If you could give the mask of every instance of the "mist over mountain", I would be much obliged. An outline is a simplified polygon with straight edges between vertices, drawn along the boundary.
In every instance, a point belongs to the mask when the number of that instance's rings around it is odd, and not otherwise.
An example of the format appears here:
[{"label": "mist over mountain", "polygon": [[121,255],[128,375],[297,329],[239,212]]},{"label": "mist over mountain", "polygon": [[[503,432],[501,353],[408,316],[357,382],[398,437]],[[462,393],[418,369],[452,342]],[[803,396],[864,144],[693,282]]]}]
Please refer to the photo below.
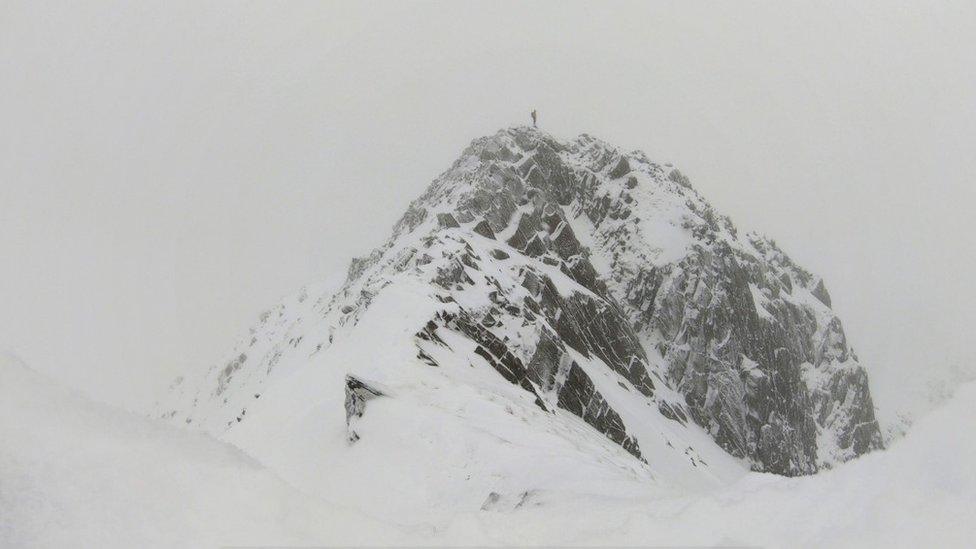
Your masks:
[{"label": "mist over mountain", "polygon": [[751,3],[544,0],[388,2],[32,2],[5,0],[0,9],[0,258],[0,547],[447,546],[571,546],[969,547],[976,535],[975,347],[968,342],[976,319],[976,185],[976,3],[969,0]]}]

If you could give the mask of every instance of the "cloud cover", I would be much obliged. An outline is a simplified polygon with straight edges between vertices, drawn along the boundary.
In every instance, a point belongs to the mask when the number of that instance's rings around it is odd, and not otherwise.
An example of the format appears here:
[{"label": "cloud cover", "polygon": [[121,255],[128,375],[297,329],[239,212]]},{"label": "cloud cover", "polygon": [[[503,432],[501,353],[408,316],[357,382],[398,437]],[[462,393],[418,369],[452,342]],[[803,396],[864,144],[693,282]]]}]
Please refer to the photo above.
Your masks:
[{"label": "cloud cover", "polygon": [[974,230],[976,160],[971,153],[976,116],[976,7],[968,2],[807,4],[623,3],[209,3],[37,5],[13,2],[0,7],[0,115],[8,129],[0,135],[0,255],[9,261],[0,278],[0,347],[14,349],[32,365],[102,399],[138,408],[175,374],[217,361],[262,309],[303,284],[324,278],[381,241],[407,205],[475,137],[524,121],[537,107],[543,128],[562,138],[586,132],[680,167],[710,201],[743,228],[766,232],[802,264],[825,277],[852,342],[872,374],[878,406],[902,406],[910,374],[936,375],[946,365],[975,362],[967,337],[976,321]]}]

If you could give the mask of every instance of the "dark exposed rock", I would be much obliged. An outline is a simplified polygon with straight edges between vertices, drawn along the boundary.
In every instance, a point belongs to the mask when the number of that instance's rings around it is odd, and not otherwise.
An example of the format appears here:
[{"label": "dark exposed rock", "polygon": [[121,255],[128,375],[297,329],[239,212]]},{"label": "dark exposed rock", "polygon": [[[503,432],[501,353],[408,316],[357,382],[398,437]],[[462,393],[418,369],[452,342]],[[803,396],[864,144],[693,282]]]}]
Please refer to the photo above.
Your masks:
[{"label": "dark exposed rock", "polygon": [[518,222],[517,228],[513,235],[508,239],[507,244],[520,251],[525,249],[529,242],[539,229],[539,218],[529,213],[522,213]]},{"label": "dark exposed rock", "polygon": [[640,451],[636,440],[628,435],[620,417],[594,388],[591,380],[575,362],[570,367],[563,390],[559,392],[559,406],[581,417],[585,421],[629,452],[641,459]]},{"label": "dark exposed rock", "polygon": [[573,293],[568,299],[562,296],[548,277],[542,277],[541,282],[541,296],[539,300],[542,311],[563,341],[584,356],[595,355],[630,382],[643,394],[652,397],[654,385],[648,374],[646,356],[635,334],[619,312],[608,302],[579,293]]},{"label": "dark exposed rock", "polygon": [[577,283],[602,297],[606,297],[606,289],[605,285],[599,278],[592,264],[580,255],[576,255],[569,258],[562,262],[561,267],[561,271],[563,272]]},{"label": "dark exposed rock", "polygon": [[345,379],[345,404],[348,442],[352,443],[359,440],[359,436],[353,428],[355,420],[363,416],[368,401],[381,396],[385,396],[383,392],[367,383],[351,375],[347,375]]},{"label": "dark exposed rock", "polygon": [[544,255],[548,250],[546,245],[537,233],[531,239],[526,245],[523,251],[528,257],[538,257]]},{"label": "dark exposed rock", "polygon": [[460,227],[458,222],[452,214],[446,213],[438,213],[437,216],[439,226],[445,228],[456,228]]},{"label": "dark exposed rock", "polygon": [[583,370],[568,356],[558,337],[548,332],[544,332],[533,358],[527,366],[510,351],[505,343],[484,327],[473,323],[463,315],[443,314],[442,318],[446,326],[462,333],[477,343],[475,353],[480,356],[509,382],[520,386],[535,397],[535,403],[541,410],[548,410],[540,391],[556,391],[558,406],[575,414],[636,457],[641,458],[639,446],[636,440],[629,436],[621,418],[609,405]]},{"label": "dark exposed rock", "polygon": [[631,171],[631,169],[628,161],[625,156],[621,156],[617,162],[615,166],[610,172],[610,177],[615,178],[622,177]]},{"label": "dark exposed rock", "polygon": [[438,268],[438,274],[433,281],[445,289],[452,289],[462,284],[473,284],[473,282],[466,272],[464,264],[459,259],[455,259],[443,267]]},{"label": "dark exposed rock", "polygon": [[[841,369],[835,375],[839,381],[823,391],[814,391],[807,385],[800,367],[803,362],[831,370],[850,358],[845,336],[836,318],[821,328],[821,334],[814,338],[819,326],[812,312],[778,295],[779,287],[792,288],[789,277],[766,278],[757,260],[718,246],[708,250],[702,248],[667,270],[640,271],[626,286],[626,302],[641,330],[658,332],[667,343],[661,352],[671,367],[667,375],[685,396],[695,420],[711,430],[717,442],[733,454],[752,459],[757,469],[789,475],[812,473],[818,469],[818,432],[825,428],[841,437],[836,443],[844,448],[851,443],[853,456],[881,446],[866,385],[859,383],[863,368]],[[823,410],[844,406],[846,412],[833,415],[838,425],[829,425]],[[752,365],[737,375],[728,370],[726,365],[748,362]],[[862,435],[847,437],[861,426]],[[849,401],[844,386],[853,391]],[[755,295],[768,295],[757,303]],[[759,308],[769,317],[761,317]]]},{"label": "dark exposed rock", "polygon": [[531,270],[524,270],[521,285],[529,291],[531,295],[535,296],[539,295],[541,288],[541,282],[537,274]]},{"label": "dark exposed rock", "polygon": [[472,220],[479,216],[483,216],[495,232],[505,229],[517,205],[515,197],[523,193],[522,183],[509,172],[499,172],[498,176],[503,182],[503,186],[511,192],[495,192],[485,189],[479,189],[461,200],[458,207],[459,211],[468,213]]},{"label": "dark exposed rock", "polygon": [[460,332],[479,344],[474,352],[483,358],[510,383],[518,385],[535,396],[535,404],[544,410],[548,410],[534,385],[529,380],[526,369],[521,360],[509,351],[504,342],[485,328],[473,322],[464,316],[458,316],[446,314],[443,317],[447,326]]},{"label": "dark exposed rock", "polygon": [[219,395],[225,391],[233,376],[243,365],[247,359],[247,354],[242,353],[230,361],[229,361],[221,372],[218,378],[218,385],[216,390],[216,394]]},{"label": "dark exposed rock", "polygon": [[[846,451],[853,457],[877,448],[879,443],[877,436],[879,426],[874,414],[874,409],[869,390],[867,376],[863,369],[857,368],[849,371],[841,370],[833,372],[821,387],[817,387],[811,393],[818,424],[837,429],[840,434],[838,442],[841,449]],[[849,410],[840,410],[840,403],[855,403]]]},{"label": "dark exposed rock", "polygon": [[502,496],[496,492],[490,492],[481,507],[481,511],[487,511],[496,508]]},{"label": "dark exposed rock", "polygon": [[486,220],[482,220],[473,228],[473,232],[480,235],[490,239],[495,239],[495,234],[488,222]]},{"label": "dark exposed rock", "polygon": [[675,421],[682,423],[686,423],[688,419],[682,408],[683,407],[673,405],[663,400],[659,402],[658,407],[659,411],[666,417]]},{"label": "dark exposed rock", "polygon": [[811,293],[827,307],[831,307],[831,299],[824,284],[821,278]]},{"label": "dark exposed rock", "polygon": [[670,180],[686,188],[691,188],[690,180],[682,173],[679,170],[675,169],[670,172],[669,177]]},{"label": "dark exposed rock", "polygon": [[422,349],[418,350],[417,358],[426,364],[433,367],[439,367],[439,365],[435,359]]},{"label": "dark exposed rock", "polygon": [[792,281],[788,274],[784,273],[780,275],[779,279],[783,287],[787,293],[792,293],[793,289]]},{"label": "dark exposed rock", "polygon": [[569,223],[561,222],[555,229],[552,234],[552,248],[561,258],[565,259],[578,254],[582,251],[580,243],[576,237]]}]

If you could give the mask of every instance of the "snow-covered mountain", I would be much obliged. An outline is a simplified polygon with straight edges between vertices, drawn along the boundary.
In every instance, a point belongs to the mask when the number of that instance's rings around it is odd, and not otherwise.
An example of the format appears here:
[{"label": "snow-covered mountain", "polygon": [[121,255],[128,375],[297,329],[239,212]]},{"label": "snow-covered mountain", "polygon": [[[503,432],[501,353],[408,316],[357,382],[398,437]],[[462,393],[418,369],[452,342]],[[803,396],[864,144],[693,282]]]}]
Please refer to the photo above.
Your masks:
[{"label": "snow-covered mountain", "polygon": [[[795,264],[773,241],[754,234],[741,235],[728,218],[717,213],[676,168],[655,163],[640,152],[624,152],[586,134],[566,143],[533,128],[517,127],[475,140],[405,213],[384,245],[352,263],[344,283],[310,286],[263,315],[225,362],[174,383],[169,399],[160,405],[160,416],[201,429],[237,445],[295,483],[321,493],[340,493],[381,513],[421,504],[448,513],[455,508],[513,508],[536,504],[584,485],[618,497],[640,478],[663,489],[711,487],[755,469],[792,476],[812,473],[882,447],[866,374],[847,341],[822,280]],[[383,503],[356,484],[382,482],[391,495]]]}]

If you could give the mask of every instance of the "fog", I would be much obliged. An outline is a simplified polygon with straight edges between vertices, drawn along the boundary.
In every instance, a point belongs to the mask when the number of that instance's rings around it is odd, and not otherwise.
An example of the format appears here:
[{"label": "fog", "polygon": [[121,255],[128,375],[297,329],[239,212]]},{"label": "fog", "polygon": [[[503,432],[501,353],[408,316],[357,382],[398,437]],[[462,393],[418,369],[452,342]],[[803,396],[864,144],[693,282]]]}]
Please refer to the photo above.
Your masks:
[{"label": "fog", "polygon": [[529,110],[538,109],[542,128],[563,139],[585,132],[680,167],[717,209],[731,216],[740,228],[765,232],[805,267],[823,276],[853,345],[868,370],[883,417],[934,375],[976,362],[970,340],[976,318],[973,204],[976,200],[976,3],[795,3],[307,3],[92,3],[40,5],[7,1],[0,8],[0,286],[0,345],[40,370],[99,399],[141,411],[175,375],[219,361],[261,312],[304,284],[325,278],[383,241],[409,202],[475,138],[528,120]]}]

